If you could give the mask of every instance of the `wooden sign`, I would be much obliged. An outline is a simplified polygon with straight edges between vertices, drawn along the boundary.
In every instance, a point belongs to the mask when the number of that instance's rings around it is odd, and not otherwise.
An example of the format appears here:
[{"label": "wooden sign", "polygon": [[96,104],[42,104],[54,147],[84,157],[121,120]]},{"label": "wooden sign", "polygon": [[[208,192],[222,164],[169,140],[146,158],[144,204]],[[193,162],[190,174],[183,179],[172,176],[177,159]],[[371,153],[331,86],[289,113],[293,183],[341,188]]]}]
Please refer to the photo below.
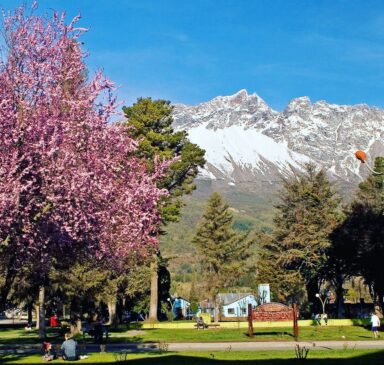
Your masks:
[{"label": "wooden sign", "polygon": [[292,321],[293,325],[293,333],[296,340],[298,339],[299,332],[298,327],[298,309],[296,304],[292,304],[292,308],[280,303],[275,303],[267,303],[260,305],[253,310],[251,304],[248,305],[248,332],[249,336],[253,336],[254,333],[253,328],[253,321],[265,322],[282,321]]}]

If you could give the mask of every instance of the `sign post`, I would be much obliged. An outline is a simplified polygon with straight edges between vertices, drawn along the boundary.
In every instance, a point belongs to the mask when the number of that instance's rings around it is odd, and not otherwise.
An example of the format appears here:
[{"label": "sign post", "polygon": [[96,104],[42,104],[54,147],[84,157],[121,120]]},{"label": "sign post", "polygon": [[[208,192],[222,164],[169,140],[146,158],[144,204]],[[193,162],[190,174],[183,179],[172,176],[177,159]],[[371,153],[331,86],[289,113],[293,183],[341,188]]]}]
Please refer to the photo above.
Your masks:
[{"label": "sign post", "polygon": [[256,307],[256,309],[252,309],[252,305],[248,303],[248,334],[251,338],[254,335],[253,320],[264,322],[283,321],[292,321],[293,325],[293,333],[295,340],[298,340],[299,335],[298,322],[298,308],[297,304],[293,304],[291,308],[285,305],[280,303],[268,303],[262,304]]},{"label": "sign post", "polygon": [[253,328],[253,312],[252,305],[250,302],[248,305],[248,335],[249,337],[253,337],[254,333]]},{"label": "sign post", "polygon": [[293,318],[293,330],[295,341],[298,341],[299,333],[298,323],[297,308],[297,304],[292,304]]}]

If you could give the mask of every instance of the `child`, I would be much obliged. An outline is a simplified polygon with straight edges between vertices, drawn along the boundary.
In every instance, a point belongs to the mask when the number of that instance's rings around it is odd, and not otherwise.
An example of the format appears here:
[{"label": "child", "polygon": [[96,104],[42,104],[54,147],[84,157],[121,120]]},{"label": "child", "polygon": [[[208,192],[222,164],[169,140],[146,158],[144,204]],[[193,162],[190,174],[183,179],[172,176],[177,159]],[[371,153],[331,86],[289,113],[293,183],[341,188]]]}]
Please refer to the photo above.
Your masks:
[{"label": "child", "polygon": [[372,330],[375,339],[379,337],[379,331],[378,333],[380,326],[380,321],[379,317],[374,313],[376,312],[372,312],[371,315],[371,320]]},{"label": "child", "polygon": [[44,361],[51,361],[55,359],[56,357],[56,355],[51,343],[46,341],[44,341],[42,346],[43,356],[44,357],[42,357]]}]

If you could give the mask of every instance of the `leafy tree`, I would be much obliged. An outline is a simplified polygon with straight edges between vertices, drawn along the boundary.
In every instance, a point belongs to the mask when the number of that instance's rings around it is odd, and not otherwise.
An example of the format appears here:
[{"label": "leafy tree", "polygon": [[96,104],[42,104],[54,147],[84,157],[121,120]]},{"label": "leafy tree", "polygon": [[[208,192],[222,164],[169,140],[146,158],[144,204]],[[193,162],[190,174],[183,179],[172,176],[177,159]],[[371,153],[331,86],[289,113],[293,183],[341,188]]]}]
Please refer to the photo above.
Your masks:
[{"label": "leafy tree", "polygon": [[272,246],[270,260],[266,261],[271,264],[271,268],[276,268],[275,263],[283,268],[282,278],[286,275],[295,287],[300,288],[299,282],[304,282],[307,290],[308,299],[312,300],[319,291],[321,282],[323,278],[321,274],[327,263],[327,252],[331,244],[329,236],[342,219],[339,209],[339,199],[333,191],[331,185],[323,171],[318,171],[313,164],[307,164],[303,174],[294,173],[283,181],[283,186],[279,196],[281,202],[276,206],[277,212],[273,222],[275,226],[272,235]]},{"label": "leafy tree", "polygon": [[193,314],[194,313],[195,314],[197,312],[198,308],[199,298],[199,294],[197,290],[196,284],[196,279],[197,278],[193,277],[191,283],[191,285],[189,295],[190,308]]},{"label": "leafy tree", "polygon": [[[127,120],[126,124],[131,135],[138,143],[136,155],[145,160],[150,169],[153,168],[156,158],[164,159],[173,161],[167,173],[158,183],[157,187],[165,189],[169,192],[169,196],[165,198],[159,207],[163,224],[179,219],[182,202],[181,197],[185,194],[189,194],[195,189],[194,180],[198,172],[198,168],[205,166],[204,151],[189,141],[186,131],[177,131],[173,129],[172,107],[169,101],[161,100],[153,100],[149,98],[140,98],[132,106],[123,108]],[[158,279],[158,253],[155,251],[151,265],[152,270],[151,281],[153,289],[151,295],[150,318],[156,321],[158,309],[157,287]]]},{"label": "leafy tree", "polygon": [[[150,265],[144,263],[141,265],[135,265],[127,275],[126,284],[124,291],[124,293],[128,301],[127,303],[127,307],[132,310],[139,313],[141,312],[148,313],[150,308],[150,301],[151,287],[150,282],[151,272]],[[159,257],[158,266],[158,274],[157,276],[158,280],[157,287],[158,289],[157,296],[161,302],[168,303],[167,300],[170,296],[169,292],[170,288],[170,274],[167,268],[168,260]],[[159,307],[157,315],[159,315],[160,309]]]},{"label": "leafy tree", "polygon": [[256,281],[260,283],[269,283],[273,300],[280,302],[291,303],[304,303],[306,295],[305,283],[299,271],[291,270],[289,271],[281,265],[279,261],[281,254],[281,247],[278,242],[275,241],[271,235],[264,234],[260,235],[258,240],[257,271]]},{"label": "leafy tree", "polygon": [[[127,257],[134,251],[145,253],[148,246],[156,245],[159,219],[157,204],[164,192],[155,185],[166,169],[167,163],[154,163],[150,173],[145,165],[134,155],[135,143],[120,125],[108,123],[115,109],[114,100],[111,92],[112,84],[99,73],[89,82],[86,78],[86,70],[79,40],[82,30],[75,27],[77,17],[69,25],[65,25],[61,14],[54,13],[52,19],[31,15],[26,16],[22,6],[12,14],[5,16],[3,23],[5,55],[0,65],[0,260],[4,267],[5,283],[2,288],[1,301],[5,301],[20,267],[32,265],[36,268],[39,291],[40,317],[44,319],[44,299],[45,289],[49,284],[48,271],[55,258],[73,258],[86,252],[116,267],[121,266]],[[41,321],[40,337],[44,337],[44,321]]]},{"label": "leafy tree", "polygon": [[160,207],[161,217],[164,223],[174,221],[178,221],[182,204],[181,197],[185,194],[191,193],[195,188],[194,180],[198,172],[199,167],[203,167],[205,163],[204,155],[204,151],[195,144],[190,142],[186,131],[175,131],[172,124],[173,122],[172,114],[173,108],[168,100],[153,100],[149,98],[140,98],[132,106],[123,108],[127,121],[127,125],[130,134],[134,139],[138,141],[138,148],[135,154],[145,160],[150,168],[153,168],[156,158],[169,160],[173,160],[166,175],[158,182],[158,187],[166,189],[171,195],[165,199],[164,204]]},{"label": "leafy tree", "polygon": [[356,197],[351,206],[345,225],[345,238],[348,243],[347,253],[349,260],[349,264],[355,273],[363,276],[366,282],[370,287],[373,298],[383,307],[384,284],[384,279],[382,267],[384,260],[384,188],[384,157],[376,157],[374,170],[380,174],[373,174],[359,185],[359,190]]},{"label": "leafy tree", "polygon": [[210,196],[205,210],[197,228],[193,241],[198,253],[201,264],[202,272],[208,287],[207,289],[214,303],[219,289],[234,285],[244,273],[248,271],[247,259],[251,256],[250,246],[254,241],[249,238],[249,232],[244,233],[238,232],[233,229],[233,215],[229,210],[229,206],[223,200],[220,194],[216,192]]},{"label": "leafy tree", "polygon": [[327,279],[329,283],[331,283],[335,290],[336,296],[336,302],[337,318],[344,318],[344,290],[343,285],[347,279],[359,274],[358,263],[356,259],[358,254],[358,248],[356,244],[353,244],[354,240],[350,238],[350,232],[355,224],[351,218],[349,211],[345,210],[342,223],[331,233],[330,238],[332,244],[327,251],[328,262],[323,268],[323,277]]}]

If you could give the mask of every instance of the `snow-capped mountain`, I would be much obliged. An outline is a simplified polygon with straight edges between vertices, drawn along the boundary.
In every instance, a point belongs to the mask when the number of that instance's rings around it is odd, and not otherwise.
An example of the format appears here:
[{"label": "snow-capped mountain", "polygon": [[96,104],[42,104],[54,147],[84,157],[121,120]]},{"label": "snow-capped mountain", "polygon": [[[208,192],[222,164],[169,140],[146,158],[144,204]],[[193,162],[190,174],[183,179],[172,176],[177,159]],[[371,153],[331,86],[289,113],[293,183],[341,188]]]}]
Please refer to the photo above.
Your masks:
[{"label": "snow-capped mountain", "polygon": [[352,106],[329,104],[324,101],[312,103],[307,96],[292,100],[282,113],[272,109],[256,94],[249,95],[245,89],[231,96],[219,96],[208,102],[196,106],[176,105],[174,111],[175,124],[177,128],[187,130],[190,140],[206,150],[207,165],[201,175],[207,178],[226,181],[230,186],[246,182],[265,181],[275,181],[280,174],[284,174],[290,169],[301,169],[304,163],[312,161],[326,169],[332,178],[348,183],[355,183],[368,173],[354,157],[354,152],[359,149],[366,150],[371,157],[384,154],[384,110],[370,107],[364,104]]}]

